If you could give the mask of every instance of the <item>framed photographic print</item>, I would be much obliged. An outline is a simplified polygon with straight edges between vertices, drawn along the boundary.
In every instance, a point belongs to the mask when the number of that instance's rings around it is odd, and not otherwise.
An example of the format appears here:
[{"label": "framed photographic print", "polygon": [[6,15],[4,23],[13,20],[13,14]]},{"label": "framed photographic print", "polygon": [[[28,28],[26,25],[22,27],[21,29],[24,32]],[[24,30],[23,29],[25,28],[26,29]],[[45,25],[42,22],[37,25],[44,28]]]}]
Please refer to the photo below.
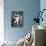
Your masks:
[{"label": "framed photographic print", "polygon": [[23,27],[23,23],[24,19],[23,21],[24,16],[23,15],[23,11],[12,11],[11,14],[11,26],[14,27]]}]

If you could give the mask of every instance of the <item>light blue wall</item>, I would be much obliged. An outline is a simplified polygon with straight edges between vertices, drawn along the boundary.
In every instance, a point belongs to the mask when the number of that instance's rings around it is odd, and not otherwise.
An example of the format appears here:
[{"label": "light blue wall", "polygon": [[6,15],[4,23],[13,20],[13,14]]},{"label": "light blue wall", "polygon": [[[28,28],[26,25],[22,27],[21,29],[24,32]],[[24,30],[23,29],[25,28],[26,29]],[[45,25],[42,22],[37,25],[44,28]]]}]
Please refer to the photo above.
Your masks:
[{"label": "light blue wall", "polygon": [[[40,25],[41,25],[46,27],[46,10],[43,12],[42,18],[43,16],[43,23],[41,20]],[[41,10],[46,9],[46,4],[46,0],[41,0],[40,3],[40,10],[43,11]]]},{"label": "light blue wall", "polygon": [[[17,41],[21,38],[25,36],[31,29],[32,25],[32,20],[35,16],[36,17],[35,11],[36,12],[39,8],[40,10],[40,0],[5,0],[4,3],[5,1],[4,6],[5,4],[4,15],[5,15],[4,18],[5,22],[4,20],[4,24],[5,28],[4,26],[5,30],[4,28],[5,34],[4,32],[5,38],[5,40],[10,41]],[[13,11],[13,10],[17,11],[15,10],[19,11],[20,10],[24,11],[24,27],[20,28],[21,27],[17,28],[18,27],[12,28],[11,25],[11,11]]]}]

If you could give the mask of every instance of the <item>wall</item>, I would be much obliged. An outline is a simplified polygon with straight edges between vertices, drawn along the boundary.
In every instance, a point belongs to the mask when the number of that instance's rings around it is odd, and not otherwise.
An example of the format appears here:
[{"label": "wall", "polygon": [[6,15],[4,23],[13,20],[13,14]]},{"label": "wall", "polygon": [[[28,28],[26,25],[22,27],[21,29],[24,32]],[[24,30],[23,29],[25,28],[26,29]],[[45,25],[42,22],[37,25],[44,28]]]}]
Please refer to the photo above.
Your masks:
[{"label": "wall", "polygon": [[[44,20],[43,19],[43,23],[41,20],[40,25],[41,25],[46,27],[46,11],[44,11],[42,16]],[[41,0],[40,3],[40,7],[41,11],[44,9],[46,9],[46,0]]]},{"label": "wall", "polygon": [[[35,12],[38,12],[40,8],[40,0],[4,0],[5,3],[3,4],[5,5],[4,10],[4,30],[5,40],[10,41],[17,41],[21,38],[25,36],[30,30],[31,32],[32,25],[32,21],[35,16],[36,18],[36,16]],[[11,11],[15,10],[13,11],[19,11],[20,10],[24,11],[24,27],[21,28],[19,27],[12,28],[11,25]]]},{"label": "wall", "polygon": [[3,1],[5,0],[0,0],[0,42],[4,41],[4,7],[3,9],[4,4]]}]

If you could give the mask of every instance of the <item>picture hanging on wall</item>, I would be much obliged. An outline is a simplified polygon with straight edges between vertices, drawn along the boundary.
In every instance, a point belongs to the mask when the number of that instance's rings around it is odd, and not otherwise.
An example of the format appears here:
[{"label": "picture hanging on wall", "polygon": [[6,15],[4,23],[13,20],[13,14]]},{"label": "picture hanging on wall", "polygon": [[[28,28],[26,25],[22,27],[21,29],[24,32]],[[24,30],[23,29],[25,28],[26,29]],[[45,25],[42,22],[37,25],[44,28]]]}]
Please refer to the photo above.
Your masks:
[{"label": "picture hanging on wall", "polygon": [[23,11],[12,11],[11,14],[11,26],[14,27],[23,27],[23,26],[24,21],[23,23],[24,19]]}]

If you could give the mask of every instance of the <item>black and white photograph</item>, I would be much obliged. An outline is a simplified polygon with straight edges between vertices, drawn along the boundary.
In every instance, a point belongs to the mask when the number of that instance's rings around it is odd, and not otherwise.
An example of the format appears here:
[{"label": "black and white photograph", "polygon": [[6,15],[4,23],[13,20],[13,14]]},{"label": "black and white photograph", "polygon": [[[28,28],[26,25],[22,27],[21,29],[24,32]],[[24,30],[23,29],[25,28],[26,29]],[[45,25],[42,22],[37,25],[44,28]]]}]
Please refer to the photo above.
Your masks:
[{"label": "black and white photograph", "polygon": [[23,27],[23,23],[24,19],[23,21],[24,16],[23,15],[23,11],[12,11],[11,14],[11,26],[14,27]]}]

